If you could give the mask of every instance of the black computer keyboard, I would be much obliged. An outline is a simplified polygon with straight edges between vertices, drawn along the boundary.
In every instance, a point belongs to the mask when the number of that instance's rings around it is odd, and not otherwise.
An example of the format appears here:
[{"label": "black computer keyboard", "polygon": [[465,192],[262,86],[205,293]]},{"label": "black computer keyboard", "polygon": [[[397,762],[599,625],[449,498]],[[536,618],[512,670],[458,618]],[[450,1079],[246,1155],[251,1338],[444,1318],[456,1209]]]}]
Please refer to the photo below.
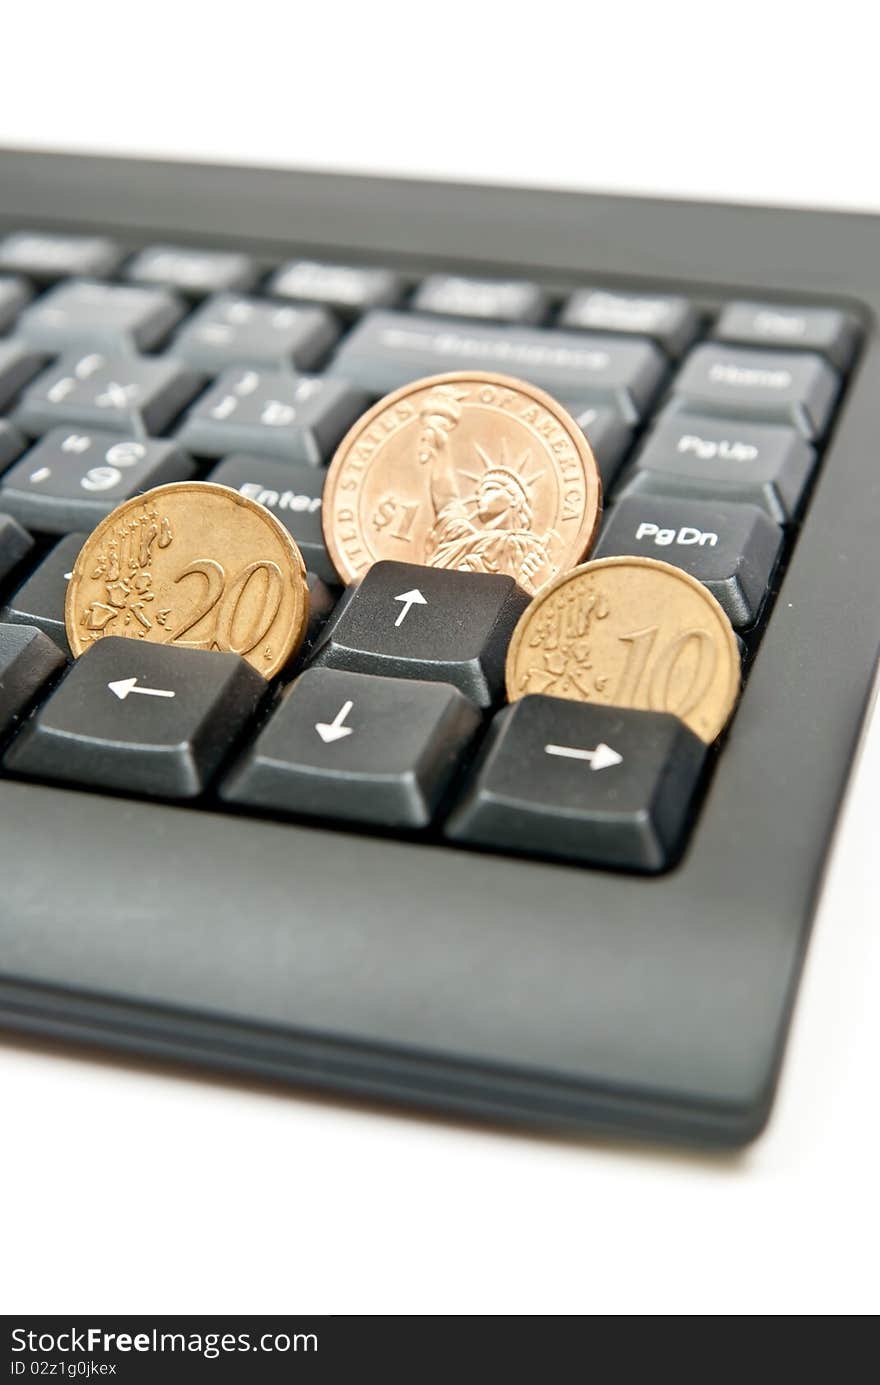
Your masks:
[{"label": "black computer keyboard", "polygon": [[[877,471],[864,449],[834,442],[871,329],[871,287],[857,253],[841,267],[807,215],[541,195],[567,232],[558,248],[528,234],[533,194],[191,168],[183,199],[180,167],[8,154],[0,255],[0,712],[4,740],[0,861],[6,882],[0,942],[0,1014],[9,1024],[480,1113],[737,1143],[755,1132],[766,1113],[815,885],[869,682],[880,622],[860,605],[877,545],[857,549],[833,498],[841,491],[863,521],[877,502]],[[730,729],[709,754],[624,716],[617,724],[626,780],[556,756],[536,773],[532,741],[548,737],[547,715],[517,715],[506,728],[502,771],[479,752],[504,700],[504,653],[526,598],[511,579],[382,562],[344,593],[321,536],[324,469],[347,428],[378,396],[414,378],[465,368],[501,370],[543,387],[567,406],[593,443],[607,506],[594,557],[640,553],[681,566],[717,596],[741,639],[745,693]],[[269,686],[237,656],[108,639],[73,664],[63,627],[66,581],[86,533],[121,502],[157,484],[194,478],[220,482],[263,504],[291,531],[307,562],[312,605],[307,641],[295,664]],[[829,735],[842,757],[815,813],[805,800],[804,767]],[[423,211],[450,196],[463,213],[426,228]],[[866,219],[824,218],[844,248]],[[737,266],[737,227],[749,224],[754,265]],[[814,248],[779,265],[775,248],[804,235]],[[702,243],[707,214],[730,228]],[[558,703],[558,739],[564,740],[572,704]],[[252,223],[242,232],[240,199],[250,199]]]}]

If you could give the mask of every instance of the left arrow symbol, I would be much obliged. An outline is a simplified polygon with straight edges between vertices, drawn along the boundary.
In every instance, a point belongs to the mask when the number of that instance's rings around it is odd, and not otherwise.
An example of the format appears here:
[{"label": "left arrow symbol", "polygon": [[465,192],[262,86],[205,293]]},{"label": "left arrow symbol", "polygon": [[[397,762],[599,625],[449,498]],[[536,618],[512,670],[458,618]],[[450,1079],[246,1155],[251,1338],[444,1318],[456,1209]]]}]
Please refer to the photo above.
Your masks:
[{"label": "left arrow symbol", "polygon": [[106,687],[120,700],[124,700],[132,693],[157,697],[172,698],[176,695],[173,690],[163,690],[137,686],[137,676],[131,678],[109,682]]}]

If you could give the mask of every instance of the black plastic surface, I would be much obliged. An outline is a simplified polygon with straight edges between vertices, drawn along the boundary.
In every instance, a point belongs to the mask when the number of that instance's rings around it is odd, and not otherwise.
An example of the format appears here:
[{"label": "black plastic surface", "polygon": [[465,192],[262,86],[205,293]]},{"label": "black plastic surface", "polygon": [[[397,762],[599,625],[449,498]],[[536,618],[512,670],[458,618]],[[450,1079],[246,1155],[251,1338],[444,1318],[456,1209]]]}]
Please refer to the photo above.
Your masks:
[{"label": "black plastic surface", "polygon": [[110,798],[16,782],[0,782],[0,1022],[11,1026],[399,1100],[536,1123],[576,1125],[710,1143],[740,1144],[759,1131],[769,1107],[820,873],[860,724],[880,638],[877,431],[880,420],[880,356],[872,316],[880,304],[880,219],[867,217],[127,161],[11,153],[0,156],[3,214],[8,223],[101,229],[134,245],[161,238],[237,247],[268,258],[310,253],[412,266],[504,269],[558,287],[600,283],[686,289],[713,301],[730,295],[851,304],[869,321],[866,346],[825,458],[805,524],[687,852],[671,875],[646,879]]}]

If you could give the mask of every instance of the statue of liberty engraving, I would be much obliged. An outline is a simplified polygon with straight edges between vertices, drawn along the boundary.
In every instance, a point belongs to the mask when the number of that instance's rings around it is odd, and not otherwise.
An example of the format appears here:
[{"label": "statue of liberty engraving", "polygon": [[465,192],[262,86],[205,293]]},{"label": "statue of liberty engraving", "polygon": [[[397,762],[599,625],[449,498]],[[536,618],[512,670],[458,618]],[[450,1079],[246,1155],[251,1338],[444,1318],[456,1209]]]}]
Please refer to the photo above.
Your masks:
[{"label": "statue of liberty engraving", "polygon": [[[425,559],[432,566],[455,570],[512,575],[526,591],[533,591],[552,575],[550,548],[559,535],[552,528],[542,535],[536,532],[530,488],[543,472],[525,474],[532,457],[527,449],[515,462],[511,460],[507,440],[501,438],[499,459],[493,459],[479,442],[473,445],[481,471],[470,471],[452,461],[451,438],[462,416],[462,401],[467,396],[446,385],[436,387],[422,402],[417,450],[418,464],[430,466],[430,497],[435,517],[426,538]],[[473,488],[463,492],[459,477],[473,481]]]}]

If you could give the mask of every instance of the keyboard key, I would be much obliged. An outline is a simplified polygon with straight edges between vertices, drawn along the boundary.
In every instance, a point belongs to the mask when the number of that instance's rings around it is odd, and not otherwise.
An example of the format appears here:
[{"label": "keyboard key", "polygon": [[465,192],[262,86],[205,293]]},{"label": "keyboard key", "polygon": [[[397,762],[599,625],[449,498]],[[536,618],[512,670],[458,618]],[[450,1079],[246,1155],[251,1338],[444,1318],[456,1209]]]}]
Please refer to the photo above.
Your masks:
[{"label": "keyboard key", "polygon": [[66,235],[52,232],[23,231],[8,235],[0,241],[0,269],[16,272],[42,282],[69,277],[110,274],[116,267],[120,258],[120,250],[104,237]]},{"label": "keyboard key", "polygon": [[622,495],[649,494],[738,501],[760,505],[777,523],[787,523],[795,516],[816,461],[814,449],[792,428],[715,419],[664,411],[636,457],[632,470],[626,474]]},{"label": "keyboard key", "polygon": [[23,279],[16,276],[0,276],[0,331],[5,331],[12,325],[21,310],[29,300],[31,296],[31,291]]},{"label": "keyboard key", "polygon": [[53,642],[37,629],[23,625],[0,625],[0,730],[5,734],[32,702],[46,682],[64,667],[65,659]]},{"label": "keyboard key", "polygon": [[754,506],[718,501],[699,501],[635,496],[619,501],[608,514],[593,558],[621,555],[639,555],[660,559],[679,567],[701,581],[719,601],[736,628],[744,628],[755,623],[782,547],[782,531],[762,510]]},{"label": "keyboard key", "polygon": [[0,470],[6,467],[23,451],[26,444],[25,440],[17,430],[6,420],[0,418]]},{"label": "keyboard key", "polygon": [[845,313],[837,309],[810,307],[796,307],[780,304],[749,302],[732,302],[724,308],[712,334],[716,339],[731,343],[760,347],[800,348],[825,355],[839,370],[846,370],[852,359],[857,333],[855,321]]},{"label": "keyboard key", "polygon": [[701,414],[793,425],[810,441],[821,436],[827,427],[839,389],[839,378],[823,358],[812,353],[783,353],[707,344],[697,348],[690,354],[672,385],[672,409]]},{"label": "keyboard key", "polygon": [[68,535],[59,541],[9,600],[0,615],[3,622],[35,626],[48,636],[66,656],[71,657],[65,629],[64,611],[67,587],[77,557],[88,535],[81,532]]},{"label": "keyboard key", "polygon": [[266,682],[240,655],[169,647],[123,637],[105,637],[74,662],[59,687],[24,728],[6,755],[5,764],[17,772],[128,793],[190,799],[204,790],[267,689]]},{"label": "keyboard key", "polygon": [[323,635],[313,661],[317,665],[351,671],[450,683],[462,690],[477,706],[486,707],[502,695],[505,655],[512,631],[529,598],[508,576],[464,573],[389,561],[375,563],[359,584],[348,589]]},{"label": "keyboard key", "polygon": [[572,295],[562,310],[559,320],[561,326],[600,332],[631,334],[653,338],[671,357],[679,357],[691,344],[699,331],[699,316],[694,306],[683,297],[668,295],[645,295],[592,288],[581,290]]},{"label": "keyboard key", "polygon": [[15,465],[0,478],[0,507],[33,530],[60,535],[78,529],[91,529],[125,499],[163,483],[190,479],[195,473],[195,463],[172,441],[152,439],[133,439],[120,434],[75,432],[63,427],[52,430]]},{"label": "keyboard key", "polygon": [[447,371],[472,369],[505,372],[542,387],[559,398],[579,399],[586,404],[613,404],[627,421],[634,422],[644,413],[656,393],[665,372],[664,357],[653,342],[584,335],[561,331],[484,325],[389,312],[373,312],[356,325],[343,342],[329,368],[330,374],[342,377],[379,396],[417,378]]},{"label": "keyboard key", "polygon": [[328,460],[339,441],[367,406],[365,396],[341,380],[235,368],[224,373],[190,411],[179,430],[178,441],[192,453],[212,458],[237,452],[249,452],[320,466]]},{"label": "keyboard key", "polygon": [[228,290],[246,290],[256,282],[258,268],[249,257],[240,253],[161,245],[155,245],[140,251],[127,266],[126,277],[135,282],[163,285],[193,298]]},{"label": "keyboard key", "polygon": [[570,412],[587,437],[597,462],[603,485],[603,492],[607,493],[612,486],[632,440],[633,430],[624,420],[615,407],[590,405],[578,403],[565,403],[566,409]]},{"label": "keyboard key", "polygon": [[437,273],[424,280],[413,295],[412,306],[416,311],[450,316],[492,320],[513,323],[536,324],[545,318],[548,306],[547,296],[537,284],[520,281],[508,281],[472,278]]},{"label": "keyboard key", "polygon": [[12,339],[0,341],[0,409],[6,409],[26,384],[41,370],[46,360],[46,353],[38,352],[25,344]]},{"label": "keyboard key", "polygon": [[445,828],[452,839],[518,853],[534,853],[599,865],[657,872],[670,865],[680,846],[706,754],[706,746],[677,717],[667,714],[598,706],[537,695],[517,701],[496,716],[466,792]]},{"label": "keyboard key", "polygon": [[57,426],[66,425],[85,430],[115,430],[140,436],[161,433],[200,388],[201,378],[171,358],[147,358],[90,353],[79,357],[73,355],[52,366],[29,387],[16,410],[15,421],[27,432],[37,435]]},{"label": "keyboard key", "polygon": [[321,304],[343,314],[354,315],[371,308],[393,305],[400,301],[404,290],[403,279],[391,270],[381,268],[350,266],[306,260],[297,260],[282,266],[269,281],[268,292],[279,297]]},{"label": "keyboard key", "polygon": [[308,653],[315,645],[320,632],[327,621],[339,598],[338,587],[320,577],[313,571],[307,570],[306,577],[309,596],[308,622],[303,653]]},{"label": "keyboard key", "polygon": [[92,349],[124,354],[154,348],[179,321],[184,311],[180,302],[163,289],[153,289],[80,280],[58,284],[23,312],[16,334],[33,346],[54,354],[77,349]]},{"label": "keyboard key", "polygon": [[320,668],[308,670],[301,675],[220,791],[225,800],[280,812],[340,818],[391,828],[421,829],[430,824],[454,771],[457,759],[480,725],[480,714],[458,689],[442,682],[414,682]]},{"label": "keyboard key", "polygon": [[[7,578],[30,552],[33,547],[33,540],[12,515],[7,513],[0,513],[0,582],[5,582]],[[0,510],[3,510],[2,495],[0,495]]]},{"label": "keyboard key", "polygon": [[198,309],[180,330],[169,348],[169,353],[205,374],[215,374],[231,366],[247,366],[272,370],[307,369],[318,365],[336,342],[340,331],[331,314],[319,306],[295,306],[228,294],[210,299]]},{"label": "keyboard key", "polygon": [[338,584],[339,580],[325,546],[322,527],[322,497],[325,472],[311,466],[239,454],[225,458],[210,474],[209,481],[228,486],[269,509],[293,536],[302,553],[307,568],[329,583]]}]

